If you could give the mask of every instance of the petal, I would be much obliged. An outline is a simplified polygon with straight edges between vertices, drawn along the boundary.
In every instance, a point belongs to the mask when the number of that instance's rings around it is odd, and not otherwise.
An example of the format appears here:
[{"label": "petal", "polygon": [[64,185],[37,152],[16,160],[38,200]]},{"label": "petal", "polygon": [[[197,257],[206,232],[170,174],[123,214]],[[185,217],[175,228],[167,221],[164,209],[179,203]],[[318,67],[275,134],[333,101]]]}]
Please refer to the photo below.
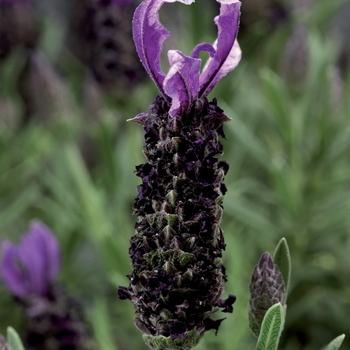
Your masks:
[{"label": "petal", "polygon": [[170,69],[164,81],[164,91],[172,100],[171,107],[168,113],[172,116],[178,115],[187,112],[191,105],[193,100],[197,97],[199,89],[199,79],[201,59],[185,56],[181,51],[173,50],[168,51],[168,57],[170,65]]},{"label": "petal", "polygon": [[42,223],[38,221],[34,221],[31,225],[30,231],[35,233],[40,236],[44,246],[45,258],[45,262],[48,280],[52,281],[56,277],[59,271],[60,267],[60,252],[59,245],[53,233],[47,226]]},{"label": "petal", "polygon": [[29,234],[24,235],[18,248],[19,258],[27,270],[28,286],[28,291],[33,294],[40,295],[44,294],[47,291],[48,285],[56,276],[59,270],[60,264],[60,253],[58,244],[51,231],[46,226],[39,222],[33,222],[30,227]]},{"label": "petal", "polygon": [[133,36],[138,54],[147,72],[158,88],[160,92],[164,95],[163,84],[165,77],[160,64],[160,57],[164,41],[168,38],[170,34],[160,22],[158,13],[161,6],[166,2],[173,2],[178,1],[188,5],[192,3],[195,0],[144,0],[138,7],[135,12],[133,20]]},{"label": "petal", "polygon": [[19,260],[18,251],[17,247],[6,241],[2,243],[1,248],[3,255],[1,266],[1,274],[4,281],[8,289],[15,295],[19,297],[22,297],[28,294],[28,291],[25,284],[25,280],[23,274],[19,266],[18,261]]},{"label": "petal", "polygon": [[27,282],[28,294],[40,295],[44,294],[47,286],[46,282],[45,273],[46,266],[45,265],[44,248],[41,241],[40,237],[35,234],[34,235],[30,232],[23,236],[20,243],[18,247],[18,253],[19,259],[21,263],[24,267],[26,271],[25,275],[26,275]]},{"label": "petal", "polygon": [[206,51],[209,53],[210,57],[214,57],[216,50],[213,46],[212,44],[204,42],[204,43],[199,44],[194,48],[192,52],[191,57],[195,58],[199,58],[199,53],[202,51]]},{"label": "petal", "polygon": [[238,2],[237,1],[237,0],[218,0],[216,1],[222,4],[228,4],[226,5],[231,4]]},{"label": "petal", "polygon": [[[206,89],[206,91],[203,95],[208,95],[215,86],[218,81],[225,76],[237,66],[241,59],[242,53],[242,52],[239,45],[237,40],[236,40],[226,60],[216,75],[212,80]],[[209,63],[211,62],[209,60],[203,70],[204,71]],[[213,46],[216,47],[217,42],[215,42]]]},{"label": "petal", "polygon": [[229,72],[236,67],[240,59],[241,53],[236,38],[238,32],[241,2],[234,0],[221,0],[220,15],[215,18],[215,22],[218,28],[218,38],[214,46],[216,49],[215,55],[209,59],[200,77],[200,91],[199,95],[200,97],[208,95],[218,81]]}]

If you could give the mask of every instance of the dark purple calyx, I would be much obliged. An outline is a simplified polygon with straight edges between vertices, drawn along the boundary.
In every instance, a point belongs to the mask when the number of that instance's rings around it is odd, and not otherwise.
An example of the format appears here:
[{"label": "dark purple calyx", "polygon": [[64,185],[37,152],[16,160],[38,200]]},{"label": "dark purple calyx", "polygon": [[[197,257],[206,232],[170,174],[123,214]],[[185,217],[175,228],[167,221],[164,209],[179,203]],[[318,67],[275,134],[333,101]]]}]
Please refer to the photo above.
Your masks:
[{"label": "dark purple calyx", "polygon": [[173,339],[184,339],[189,332],[201,335],[211,329],[218,330],[221,320],[213,320],[210,316],[221,308],[223,312],[233,312],[232,305],[236,299],[232,294],[225,300],[220,299],[226,279],[225,271],[222,261],[222,252],[225,248],[223,232],[220,226],[223,208],[222,201],[226,188],[223,182],[228,166],[226,162],[220,160],[224,148],[218,139],[219,133],[223,134],[223,122],[230,120],[217,105],[216,98],[211,102],[204,98],[195,101],[189,113],[173,117],[168,113],[170,106],[163,97],[158,96],[150,108],[149,114],[137,118],[136,122],[144,125],[146,144],[143,151],[148,161],[136,167],[136,174],[142,179],[142,183],[138,188],[138,195],[134,203],[134,213],[138,218],[129,251],[132,261],[133,272],[128,276],[130,281],[129,287],[119,287],[119,295],[120,299],[130,299],[136,310],[136,326],[144,333],[153,336],[164,336]]}]

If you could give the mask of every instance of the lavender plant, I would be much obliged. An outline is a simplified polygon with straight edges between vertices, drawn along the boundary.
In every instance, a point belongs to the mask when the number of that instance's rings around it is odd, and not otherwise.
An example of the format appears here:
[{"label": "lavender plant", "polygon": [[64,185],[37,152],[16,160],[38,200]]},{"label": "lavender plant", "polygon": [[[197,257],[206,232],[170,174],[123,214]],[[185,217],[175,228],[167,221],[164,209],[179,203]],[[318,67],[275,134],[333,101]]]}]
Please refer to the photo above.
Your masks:
[{"label": "lavender plant", "polygon": [[[273,257],[267,251],[262,255],[258,263],[254,268],[251,276],[251,280],[249,288],[250,295],[249,310],[249,326],[254,335],[258,338],[256,346],[256,350],[277,350],[279,342],[284,326],[287,308],[286,302],[291,272],[291,262],[289,248],[286,239],[282,237],[276,248]],[[346,336],[344,334],[339,336],[321,350],[338,350]]]},{"label": "lavender plant", "polygon": [[89,350],[94,348],[88,328],[85,321],[80,303],[74,298],[67,294],[63,287],[55,281],[60,268],[60,253],[58,243],[50,230],[40,222],[34,222],[31,226],[29,232],[23,236],[18,247],[7,241],[1,245],[3,256],[1,266],[1,273],[3,281],[16,300],[24,309],[28,324],[26,340],[29,347],[34,350],[71,350],[75,349]]},{"label": "lavender plant", "polygon": [[[160,57],[163,43],[170,34],[160,23],[158,13],[163,3],[175,0],[146,0],[136,9],[133,21],[133,36],[139,56],[147,72],[161,93],[150,106],[149,114],[142,113],[131,120],[144,126],[146,144],[144,150],[147,162],[136,167],[136,173],[142,180],[134,206],[134,213],[138,218],[135,235],[131,238],[130,253],[133,271],[129,276],[129,287],[119,287],[119,298],[131,300],[136,310],[135,325],[142,331],[145,342],[153,349],[190,349],[197,344],[204,333],[212,329],[218,330],[223,319],[215,320],[210,317],[221,308],[223,312],[232,312],[235,296],[230,294],[227,299],[220,299],[227,279],[222,260],[222,252],[225,248],[223,232],[220,226],[223,210],[222,202],[227,189],[223,182],[229,164],[220,160],[224,148],[217,138],[224,137],[223,124],[230,120],[219,107],[216,99],[209,103],[207,96],[219,80],[236,67],[241,57],[241,52],[236,39],[238,30],[241,2],[234,0],[220,1],[220,14],[214,19],[218,29],[218,37],[214,45],[203,43],[196,45],[190,57],[177,50],[169,50],[168,55],[170,66],[169,73],[164,74],[160,65]],[[199,56],[201,51],[209,52],[210,58],[201,72],[201,60]],[[179,0],[179,2],[189,5],[194,0]]]}]

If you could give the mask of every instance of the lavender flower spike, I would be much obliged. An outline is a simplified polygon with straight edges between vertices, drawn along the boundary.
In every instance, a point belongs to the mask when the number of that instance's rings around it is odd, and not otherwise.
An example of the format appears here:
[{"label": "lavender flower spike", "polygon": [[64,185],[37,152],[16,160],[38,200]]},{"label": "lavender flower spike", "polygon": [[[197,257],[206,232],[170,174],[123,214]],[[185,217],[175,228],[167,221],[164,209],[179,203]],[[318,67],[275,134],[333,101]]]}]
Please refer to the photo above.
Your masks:
[{"label": "lavender flower spike", "polygon": [[[217,311],[232,312],[235,296],[230,295],[224,300],[220,299],[227,279],[222,261],[222,252],[225,248],[223,232],[220,227],[223,211],[222,201],[227,189],[223,182],[229,164],[219,160],[223,153],[223,147],[219,140],[219,135],[224,137],[223,124],[230,120],[217,105],[217,101],[208,102],[207,96],[217,82],[238,64],[241,54],[236,38],[240,13],[240,2],[233,0],[221,0],[220,14],[214,19],[218,29],[218,37],[214,45],[203,43],[196,46],[189,57],[180,51],[171,49],[168,53],[170,68],[166,75],[159,64],[163,43],[170,33],[160,24],[158,12],[164,2],[175,2],[175,0],[144,0],[135,12],[133,23],[133,34],[138,54],[146,70],[157,86],[161,94],[150,107],[148,114],[142,113],[131,120],[144,126],[145,134],[144,154],[147,162],[136,167],[136,173],[142,180],[134,206],[134,213],[138,218],[129,251],[133,272],[129,275],[129,287],[119,287],[119,299],[130,299],[136,310],[135,325],[142,331],[145,342],[154,350],[188,350],[195,346],[206,332],[213,329],[217,332],[223,319],[214,320],[210,317]],[[207,51],[210,57],[201,74],[201,61],[199,57],[200,51]],[[194,0],[178,0],[185,4],[191,4]]]},{"label": "lavender flower spike", "polygon": [[1,266],[1,274],[4,281],[9,290],[16,296],[21,298],[32,295],[40,296],[45,294],[48,290],[50,284],[55,278],[58,273],[60,266],[60,254],[58,244],[53,234],[45,225],[40,222],[33,222],[28,233],[22,237],[20,244],[16,246],[6,240],[1,246],[3,255]]},{"label": "lavender flower spike", "polygon": [[[185,56],[182,52],[170,50],[168,54],[170,69],[166,76],[162,70],[160,64],[160,57],[164,41],[171,35],[160,23],[158,13],[161,6],[166,2],[173,2],[178,1],[188,5],[194,2],[194,0],[146,0],[136,9],[133,22],[133,36],[139,56],[146,70],[157,86],[162,95],[171,103],[170,115],[174,116],[188,110],[195,99],[207,96],[219,80],[236,67],[241,57],[241,52],[236,38],[238,31],[241,3],[237,0],[218,0],[221,4],[220,15],[215,18],[215,22],[218,28],[218,37],[214,45],[207,43],[201,43],[194,48],[191,57]],[[206,51],[210,54],[210,58],[200,75],[200,62],[199,55],[200,51]]]}]

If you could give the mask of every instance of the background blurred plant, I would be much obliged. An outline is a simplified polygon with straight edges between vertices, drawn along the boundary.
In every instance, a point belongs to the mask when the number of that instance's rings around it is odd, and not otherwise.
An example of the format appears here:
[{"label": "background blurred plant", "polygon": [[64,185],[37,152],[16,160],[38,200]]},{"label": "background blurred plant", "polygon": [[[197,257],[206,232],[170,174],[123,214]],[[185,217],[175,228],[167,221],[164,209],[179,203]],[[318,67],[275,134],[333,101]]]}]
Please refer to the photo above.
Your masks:
[{"label": "background blurred plant", "polygon": [[67,45],[70,51],[82,62],[89,67],[95,78],[104,88],[111,89],[124,89],[139,83],[141,79],[145,77],[145,74],[137,56],[132,38],[131,25],[134,11],[136,7],[136,1],[132,0],[76,0],[70,22],[69,30],[70,34],[67,38]]},{"label": "background blurred plant", "polygon": [[[347,333],[350,310],[349,262],[350,240],[350,158],[350,99],[349,46],[345,44],[349,34],[339,35],[346,26],[339,18],[349,11],[349,1],[330,1],[320,0],[297,10],[292,9],[292,2],[280,1],[291,12],[271,28],[270,20],[261,13],[251,23],[245,1],[242,6],[242,26],[239,37],[243,53],[240,69],[223,79],[215,92],[225,113],[234,120],[226,125],[225,158],[231,166],[225,182],[228,190],[224,203],[225,211],[222,224],[229,253],[223,258],[229,278],[226,289],[236,294],[235,314],[223,323],[218,337],[209,334],[195,350],[210,350],[253,349],[255,340],[248,330],[248,287],[251,271],[262,251],[271,250],[282,235],[288,239],[293,262],[293,269],[288,301],[288,312],[280,344],[280,349],[319,349],[340,334]],[[138,180],[132,173],[135,165],[143,162],[142,148],[143,140],[142,132],[124,121],[142,111],[156,95],[156,89],[148,81],[136,86],[131,94],[121,89],[114,99],[99,98],[92,122],[86,123],[85,115],[86,107],[81,104],[86,85],[86,68],[62,47],[69,32],[65,22],[56,22],[54,0],[41,12],[41,2],[37,0],[34,7],[40,26],[39,46],[56,70],[60,72],[74,108],[68,120],[56,118],[47,126],[34,119],[24,127],[19,127],[18,118],[25,110],[15,83],[27,57],[20,48],[14,49],[0,64],[0,237],[16,240],[32,218],[38,217],[54,230],[64,253],[60,280],[76,295],[84,301],[99,349],[146,349],[139,332],[124,318],[133,319],[133,308],[117,299],[117,286],[127,284],[126,274],[130,271],[127,251],[134,224],[130,213]],[[175,47],[190,51],[200,41],[213,41],[216,34],[212,19],[217,10],[214,3],[203,11],[202,1],[189,7],[181,7],[181,12],[178,41]],[[302,38],[304,45],[302,62],[307,62],[302,83],[297,86],[286,77],[285,55],[293,32],[300,26],[305,29]],[[22,312],[0,285],[0,333],[10,324],[22,334],[24,325]],[[94,166],[87,168],[81,150],[81,131],[90,138],[88,144],[94,146]],[[161,15],[168,24],[178,9],[169,14],[165,8]],[[342,349],[350,350],[350,337],[346,336]],[[212,28],[212,34],[204,33],[203,27]]]},{"label": "background blurred plant", "polygon": [[54,235],[46,226],[39,222],[33,222],[30,227],[29,232],[23,235],[18,246],[6,240],[1,245],[2,254],[1,269],[1,276],[6,287],[13,296],[15,301],[23,308],[26,321],[26,344],[30,349],[43,350],[60,350],[69,349],[90,350],[95,348],[88,327],[84,318],[82,307],[78,301],[67,293],[64,287],[55,281],[60,269],[60,249]]}]

